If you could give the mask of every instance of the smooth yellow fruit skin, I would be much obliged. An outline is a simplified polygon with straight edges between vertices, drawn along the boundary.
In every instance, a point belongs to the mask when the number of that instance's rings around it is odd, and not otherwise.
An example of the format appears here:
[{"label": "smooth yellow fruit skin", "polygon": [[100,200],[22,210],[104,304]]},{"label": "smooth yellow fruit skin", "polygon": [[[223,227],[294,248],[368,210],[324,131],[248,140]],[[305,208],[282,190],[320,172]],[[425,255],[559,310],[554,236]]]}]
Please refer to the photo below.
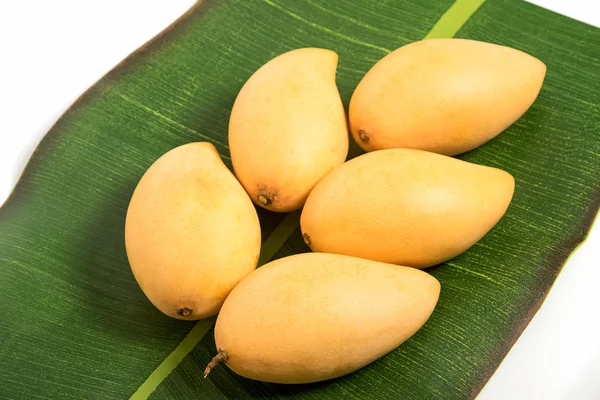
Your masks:
[{"label": "smooth yellow fruit skin", "polygon": [[291,384],[315,382],[335,378],[355,371],[391,351],[411,336],[427,321],[437,302],[441,286],[435,278],[423,271],[346,256],[320,253],[304,253],[276,260],[254,271],[237,285],[225,302],[216,322],[215,337],[217,348],[227,352],[227,366],[239,375],[261,381]]},{"label": "smooth yellow fruit skin", "polygon": [[461,39],[432,39],[413,43],[397,49],[375,64],[358,85],[351,99],[349,110],[350,131],[358,144],[366,151],[394,148],[415,148],[447,155],[455,155],[472,149],[490,140],[516,121],[532,104],[540,91],[546,71],[546,65],[539,60],[523,52],[511,48],[483,42]]},{"label": "smooth yellow fruit skin", "polygon": [[261,240],[260,227],[256,209],[239,183],[223,163],[216,149],[209,143],[190,143],[171,150],[158,159],[145,173],[134,191],[127,213],[125,229],[126,250],[133,273],[141,288],[149,299],[160,311],[174,318],[190,320],[203,318],[217,313],[229,292],[242,278],[256,268]]},{"label": "smooth yellow fruit skin", "polygon": [[421,268],[429,267],[452,258],[468,249],[489,231],[505,213],[514,192],[514,178],[507,172],[494,168],[474,164],[438,154],[412,149],[389,149],[364,154],[342,165],[321,180],[309,196],[301,216],[301,227],[305,241],[314,251],[349,255],[372,260]]},{"label": "smooth yellow fruit skin", "polygon": [[233,107],[229,125],[229,143],[233,165],[236,175],[254,202],[260,206],[273,211],[286,212],[301,208],[314,185],[326,174],[345,160],[348,152],[348,133],[345,112],[335,82],[335,75],[338,56],[333,51],[315,48],[304,48],[285,53],[271,60],[253,74],[240,91]]}]

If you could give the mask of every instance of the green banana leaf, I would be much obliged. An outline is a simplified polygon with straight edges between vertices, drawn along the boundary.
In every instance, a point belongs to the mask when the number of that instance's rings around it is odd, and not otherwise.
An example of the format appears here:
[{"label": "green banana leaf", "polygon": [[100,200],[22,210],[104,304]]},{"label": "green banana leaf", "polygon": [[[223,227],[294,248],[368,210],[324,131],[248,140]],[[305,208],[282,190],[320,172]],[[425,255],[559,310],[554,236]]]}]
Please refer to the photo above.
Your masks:
[{"label": "green banana leaf", "polygon": [[[57,122],[37,149],[12,195],[0,210],[0,397],[15,399],[55,398],[66,399],[180,398],[184,399],[261,398],[338,399],[345,398],[462,399],[475,397],[536,312],[569,254],[584,238],[600,204],[600,82],[597,71],[600,60],[600,30],[518,0],[396,0],[295,1],[291,0],[208,0],[198,4],[170,28],[134,53],[82,96]],[[351,375],[319,384],[287,386],[263,383],[240,378],[224,367],[218,367],[204,380],[202,369],[215,352],[211,318],[197,323],[174,320],[161,314],[147,301],[130,272],[124,248],[124,221],[128,201],[139,178],[156,158],[175,146],[192,141],[210,141],[217,147],[227,165],[231,166],[226,138],[229,112],[239,89],[250,75],[270,58],[291,49],[310,46],[334,49],[340,56],[337,81],[345,106],[363,74],[388,51],[426,37],[454,36],[502,44],[521,49],[546,62],[549,72],[536,104],[517,122],[497,138],[459,158],[508,170],[516,179],[515,197],[506,215],[492,231],[465,254],[429,270],[443,284],[439,305],[423,329],[394,352]],[[307,250],[297,228],[298,214],[282,215],[259,210],[264,244],[261,262]]]}]

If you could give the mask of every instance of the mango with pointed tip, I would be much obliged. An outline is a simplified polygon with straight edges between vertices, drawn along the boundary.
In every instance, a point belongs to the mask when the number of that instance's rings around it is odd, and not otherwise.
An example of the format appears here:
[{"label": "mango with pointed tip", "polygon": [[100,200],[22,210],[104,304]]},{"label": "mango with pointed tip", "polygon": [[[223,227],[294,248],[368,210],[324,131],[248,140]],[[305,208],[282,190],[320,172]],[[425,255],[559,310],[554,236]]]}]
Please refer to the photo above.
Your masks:
[{"label": "mango with pointed tip", "polygon": [[422,327],[433,311],[440,293],[440,284],[434,277],[420,270],[340,255],[319,253],[305,253],[287,257],[271,262],[251,273],[236,286],[225,302],[216,322],[215,337],[218,354],[205,373],[220,360],[236,373],[245,377],[263,381],[290,384],[315,382],[334,378],[353,372],[392,351]]},{"label": "mango with pointed tip", "polygon": [[190,320],[203,318],[217,313],[228,294],[241,279],[256,268],[261,242],[261,234],[256,210],[243,188],[223,163],[215,147],[209,143],[190,143],[176,148],[161,156],[146,172],[135,189],[127,211],[125,233],[127,255],[135,278],[150,301],[161,311],[171,317]]},{"label": "mango with pointed tip", "polygon": [[412,43],[396,50],[377,62],[361,81],[352,96],[349,109],[350,130],[355,140],[366,151],[394,148],[409,148],[420,149],[447,155],[455,155],[472,149],[488,141],[504,130],[525,113],[537,97],[542,85],[546,70],[545,64],[532,56],[516,49],[483,42],[461,39],[432,39]]},{"label": "mango with pointed tip", "polygon": [[301,215],[301,227],[305,241],[314,251],[342,254],[378,261],[420,268],[428,267],[450,259],[467,250],[489,231],[503,216],[511,200],[514,189],[514,178],[508,173],[499,169],[474,164],[438,154],[412,149],[388,149],[364,154],[342,165],[319,182],[309,196]]},{"label": "mango with pointed tip", "polygon": [[285,212],[301,208],[314,185],[326,174],[345,160],[348,150],[348,136],[345,112],[335,82],[338,55],[330,50],[315,48],[304,48],[285,53],[271,60],[254,73],[239,92],[232,110],[229,125],[229,144],[235,174],[255,203],[272,211]]}]

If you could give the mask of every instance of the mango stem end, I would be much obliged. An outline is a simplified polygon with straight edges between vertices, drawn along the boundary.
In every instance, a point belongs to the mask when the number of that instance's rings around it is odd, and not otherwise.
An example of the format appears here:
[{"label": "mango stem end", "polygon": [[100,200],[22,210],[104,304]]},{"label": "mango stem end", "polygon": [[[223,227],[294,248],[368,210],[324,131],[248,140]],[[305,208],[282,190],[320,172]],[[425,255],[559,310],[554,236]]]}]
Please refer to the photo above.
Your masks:
[{"label": "mango stem end", "polygon": [[219,348],[217,355],[213,357],[209,363],[207,365],[204,371],[204,378],[206,378],[212,369],[217,365],[222,362],[227,362],[228,357],[227,353],[223,350]]}]

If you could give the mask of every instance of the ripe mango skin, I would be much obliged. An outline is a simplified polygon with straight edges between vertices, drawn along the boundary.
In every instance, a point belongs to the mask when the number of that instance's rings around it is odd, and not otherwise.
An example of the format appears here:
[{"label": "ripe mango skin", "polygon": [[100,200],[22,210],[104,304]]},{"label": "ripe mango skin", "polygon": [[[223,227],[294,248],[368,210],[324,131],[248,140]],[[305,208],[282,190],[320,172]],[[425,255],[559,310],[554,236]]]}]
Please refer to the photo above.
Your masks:
[{"label": "ripe mango skin", "polygon": [[226,365],[239,375],[261,381],[290,384],[307,383],[335,378],[357,370],[393,350],[416,332],[427,321],[437,302],[441,286],[435,278],[423,271],[351,257],[324,253],[305,253],[279,259],[269,263],[250,274],[236,286],[225,302],[216,322],[215,337],[217,348],[225,351],[228,357]]},{"label": "ripe mango skin", "polygon": [[242,278],[256,268],[261,242],[261,234],[256,210],[244,190],[224,164],[214,146],[209,143],[190,143],[171,150],[158,159],[144,174],[134,192],[127,213],[125,229],[126,250],[133,273],[141,288],[152,303],[165,314],[175,318],[190,320],[204,318],[217,313],[229,292]]},{"label": "ripe mango skin", "polygon": [[519,50],[488,43],[462,39],[430,39],[409,44],[394,51],[375,64],[360,82],[352,96],[349,109],[350,130],[355,140],[366,151],[394,148],[409,148],[420,149],[447,155],[455,155],[472,149],[490,140],[508,127],[527,111],[539,94],[546,72],[546,65],[539,60]]},{"label": "ripe mango skin", "polygon": [[314,185],[336,166],[344,162],[348,152],[348,133],[345,112],[335,82],[335,75],[338,56],[333,51],[315,48],[304,48],[285,53],[271,60],[253,74],[240,91],[233,107],[229,125],[229,143],[234,170],[238,179],[256,204],[272,211],[285,212],[301,208]]},{"label": "ripe mango skin", "polygon": [[389,149],[364,154],[342,165],[321,180],[309,196],[301,215],[301,227],[305,241],[314,251],[349,255],[372,260],[421,268],[429,267],[452,258],[468,249],[489,231],[505,213],[514,192],[514,178],[507,172],[494,168],[474,164],[438,154],[412,149]]}]

